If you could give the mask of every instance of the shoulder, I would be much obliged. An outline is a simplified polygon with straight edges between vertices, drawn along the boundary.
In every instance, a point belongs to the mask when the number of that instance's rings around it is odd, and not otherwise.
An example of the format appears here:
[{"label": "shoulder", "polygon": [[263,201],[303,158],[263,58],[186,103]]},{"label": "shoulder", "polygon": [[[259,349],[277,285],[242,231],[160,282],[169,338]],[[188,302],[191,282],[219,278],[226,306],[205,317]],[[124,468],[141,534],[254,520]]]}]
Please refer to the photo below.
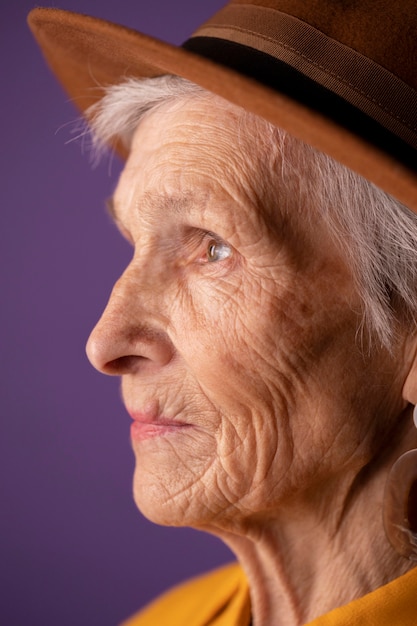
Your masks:
[{"label": "shoulder", "polygon": [[[131,618],[122,624],[122,626],[168,626],[200,626],[207,623],[222,612],[229,610],[238,618],[242,611],[246,613],[245,607],[249,605],[249,596],[247,583],[244,575],[239,565],[231,564],[192,579],[171,589]],[[238,624],[240,619],[229,622]]]}]

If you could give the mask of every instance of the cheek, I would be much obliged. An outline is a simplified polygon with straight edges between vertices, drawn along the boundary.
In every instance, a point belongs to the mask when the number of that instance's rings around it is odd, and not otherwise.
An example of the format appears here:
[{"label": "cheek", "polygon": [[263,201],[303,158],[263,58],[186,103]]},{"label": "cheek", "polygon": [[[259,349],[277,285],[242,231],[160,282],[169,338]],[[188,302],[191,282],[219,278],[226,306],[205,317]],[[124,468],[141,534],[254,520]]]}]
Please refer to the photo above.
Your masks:
[{"label": "cheek", "polygon": [[223,280],[214,285],[203,281],[184,295],[175,298],[175,308],[171,312],[173,340],[182,356],[201,384],[230,396],[231,401],[247,401],[247,394],[253,394],[257,401],[263,402],[268,399],[268,387],[274,384],[277,376],[294,378],[300,370],[301,362],[314,353],[323,342],[314,326],[314,311],[302,289],[296,292],[270,280],[261,280],[256,276],[241,280],[227,281]]},{"label": "cheek", "polygon": [[308,281],[301,283],[294,276],[285,283],[274,280],[261,280],[257,276],[248,278],[224,296],[225,290],[197,295],[193,300],[193,313],[185,335],[180,339],[189,367],[209,395],[222,402],[222,408],[229,410],[236,406],[242,411],[273,414],[281,419],[281,428],[287,428],[289,417],[316,394],[321,394],[326,385],[327,370],[344,370],[343,352],[355,349],[355,337],[358,320],[345,300],[339,301],[325,289],[312,288]]},{"label": "cheek", "polygon": [[[293,362],[293,353],[299,350],[300,326],[288,312],[288,308],[296,308],[297,299],[294,294],[286,293],[284,298],[273,294],[273,284],[262,286],[260,282],[247,280],[239,285],[225,286],[221,289],[194,290],[193,295],[188,302],[188,310],[183,306],[178,308],[175,342],[186,364],[187,369],[196,380],[201,393],[216,410],[219,417],[217,434],[222,455],[229,458],[234,449],[246,452],[240,459],[253,458],[254,447],[260,456],[274,456],[278,445],[278,430],[282,440],[289,440],[288,404],[295,395],[295,389],[301,377]],[[303,334],[309,334],[304,325]]]}]

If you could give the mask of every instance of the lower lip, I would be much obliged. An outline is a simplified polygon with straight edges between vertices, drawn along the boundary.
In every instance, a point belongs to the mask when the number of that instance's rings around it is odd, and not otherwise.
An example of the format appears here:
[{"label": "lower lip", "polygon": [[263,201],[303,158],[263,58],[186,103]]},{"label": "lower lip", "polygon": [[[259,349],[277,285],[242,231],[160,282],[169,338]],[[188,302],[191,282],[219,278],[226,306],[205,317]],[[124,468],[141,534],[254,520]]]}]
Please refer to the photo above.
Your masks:
[{"label": "lower lip", "polygon": [[159,424],[134,421],[131,426],[131,437],[136,441],[142,441],[170,434],[177,433],[187,427],[189,425],[183,424]]}]

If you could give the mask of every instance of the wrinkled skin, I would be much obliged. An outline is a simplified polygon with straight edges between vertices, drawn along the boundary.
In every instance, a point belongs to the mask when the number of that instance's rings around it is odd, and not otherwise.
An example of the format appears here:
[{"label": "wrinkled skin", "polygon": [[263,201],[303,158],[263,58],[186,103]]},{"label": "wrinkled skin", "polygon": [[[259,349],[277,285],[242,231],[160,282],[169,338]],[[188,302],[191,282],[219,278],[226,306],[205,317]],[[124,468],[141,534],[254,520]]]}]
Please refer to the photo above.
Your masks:
[{"label": "wrinkled skin", "polygon": [[[170,423],[170,427],[151,437],[131,436],[136,459],[134,490],[136,502],[145,515],[158,523],[202,527],[225,537],[239,555],[239,543],[229,537],[261,537],[279,554],[276,526],[302,511],[302,520],[324,518],[334,529],[340,525],[346,499],[363,467],[378,457],[407,403],[400,393],[407,373],[397,353],[391,356],[378,347],[363,349],[358,331],[361,321],[361,304],[349,269],[320,219],[306,220],[296,198],[290,199],[284,212],[271,185],[260,185],[261,169],[250,134],[244,132],[236,110],[222,111],[221,128],[218,113],[209,102],[191,101],[179,107],[164,107],[142,120],[114,197],[115,220],[135,249],[131,262],[115,286],[107,307],[88,343],[88,354],[95,367],[106,373],[122,376],[123,401],[131,414]],[[285,623],[295,623],[315,613],[292,607]],[[257,623],[268,623],[268,599],[260,599]]]}]

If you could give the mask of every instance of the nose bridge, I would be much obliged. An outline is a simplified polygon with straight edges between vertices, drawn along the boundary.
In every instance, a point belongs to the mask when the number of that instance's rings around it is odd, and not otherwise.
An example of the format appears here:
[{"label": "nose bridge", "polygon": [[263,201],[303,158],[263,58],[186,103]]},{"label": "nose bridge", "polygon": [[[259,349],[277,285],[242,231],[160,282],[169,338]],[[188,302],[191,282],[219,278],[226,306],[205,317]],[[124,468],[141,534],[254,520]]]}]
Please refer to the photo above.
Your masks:
[{"label": "nose bridge", "polygon": [[135,325],[139,321],[146,323],[161,317],[161,313],[164,309],[162,301],[166,292],[164,285],[166,275],[160,262],[148,255],[136,254],[115,284],[103,315],[115,315],[120,319]]},{"label": "nose bridge", "polygon": [[[150,246],[146,248],[143,246],[137,248],[131,261],[118,280],[115,285],[116,292],[121,291],[122,297],[128,300],[133,299],[137,304],[141,302],[144,308],[148,308],[147,303],[149,304],[149,308],[154,310],[155,314],[160,307],[160,302],[166,292],[166,282],[168,277],[167,266],[159,254]],[[148,313],[152,313],[151,309]]]},{"label": "nose bridge", "polygon": [[87,346],[87,354],[93,365],[102,372],[119,374],[135,369],[139,361],[143,363],[144,359],[160,365],[169,362],[172,355],[173,347],[166,332],[167,322],[164,303],[166,290],[166,278],[162,266],[150,259],[136,254],[114,286],[108,302],[100,319],[91,334]]}]

